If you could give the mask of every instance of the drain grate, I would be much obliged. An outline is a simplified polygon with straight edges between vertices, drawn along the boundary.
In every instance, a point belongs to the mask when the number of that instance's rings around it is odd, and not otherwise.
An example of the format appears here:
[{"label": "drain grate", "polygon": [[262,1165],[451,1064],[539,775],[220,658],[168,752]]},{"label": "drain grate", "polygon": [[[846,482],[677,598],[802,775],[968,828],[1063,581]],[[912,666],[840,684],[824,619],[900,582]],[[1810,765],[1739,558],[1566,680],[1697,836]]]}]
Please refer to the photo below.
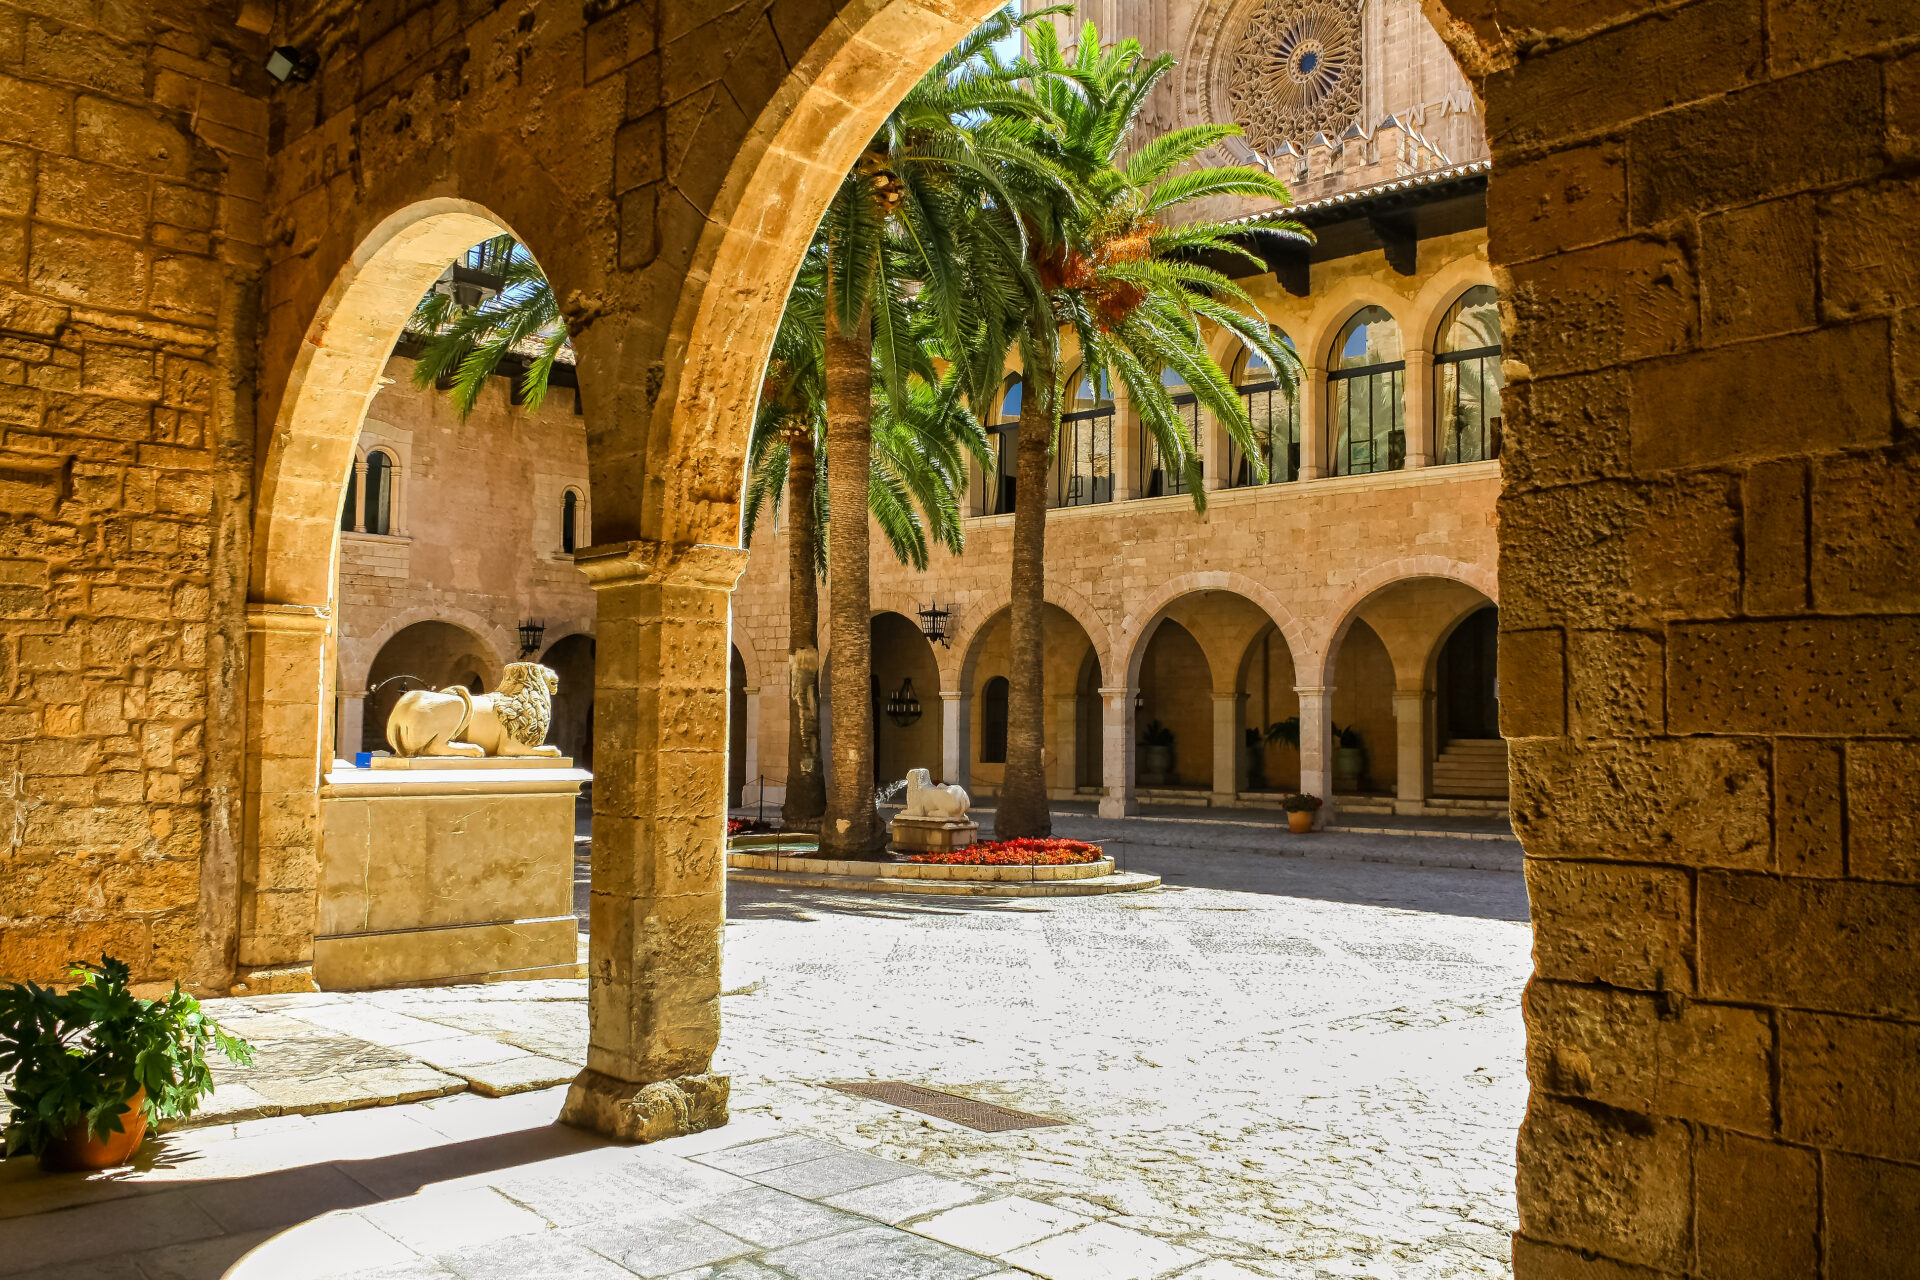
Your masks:
[{"label": "drain grate", "polygon": [[1066,1122],[997,1106],[961,1096],[895,1081],[830,1082],[828,1088],[929,1115],[988,1133],[1065,1125]]}]

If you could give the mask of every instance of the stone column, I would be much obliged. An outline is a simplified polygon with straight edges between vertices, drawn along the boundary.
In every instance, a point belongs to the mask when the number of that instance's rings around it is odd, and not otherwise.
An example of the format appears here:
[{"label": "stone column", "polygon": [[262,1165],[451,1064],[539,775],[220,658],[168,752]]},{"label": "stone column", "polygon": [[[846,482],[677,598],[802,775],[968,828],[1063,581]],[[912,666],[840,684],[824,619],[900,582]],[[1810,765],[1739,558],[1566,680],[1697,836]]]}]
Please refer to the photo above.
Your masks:
[{"label": "stone column", "polygon": [[1423,688],[1396,690],[1393,698],[1397,746],[1397,773],[1395,813],[1417,814],[1423,811],[1427,792],[1428,694]]},{"label": "stone column", "polygon": [[744,722],[743,783],[739,803],[743,806],[749,803],[747,797],[751,793],[756,803],[760,798],[759,733],[760,727],[761,691],[758,686],[744,687]]},{"label": "stone column", "polygon": [[957,690],[942,690],[942,781],[970,789],[971,733],[971,694]]},{"label": "stone column", "polygon": [[1103,710],[1102,741],[1102,774],[1103,794],[1099,803],[1099,816],[1103,818],[1123,817],[1135,810],[1134,781],[1135,758],[1133,735],[1134,689],[1102,687],[1099,691]]},{"label": "stone column", "polygon": [[1405,469],[1429,467],[1436,460],[1437,438],[1434,399],[1433,353],[1425,348],[1405,352],[1404,391],[1404,426],[1406,437]]},{"label": "stone column", "polygon": [[1055,755],[1052,784],[1056,792],[1070,798],[1075,794],[1078,764],[1077,759],[1078,697],[1054,698],[1053,732]]},{"label": "stone column", "polygon": [[575,1079],[560,1117],[564,1122],[628,1140],[649,1141],[715,1127],[727,1121],[728,1079],[708,1073],[719,1032],[720,940],[724,919],[723,855],[728,743],[728,596],[746,561],[738,548],[635,541],[588,547],[574,559],[596,591],[597,613],[594,855],[590,897],[589,1040],[586,1068]]},{"label": "stone column", "polygon": [[1123,382],[1113,386],[1114,404],[1114,484],[1115,502],[1133,499],[1140,495],[1140,426],[1132,408],[1128,392]]},{"label": "stone column", "polygon": [[1203,483],[1206,491],[1211,492],[1227,488],[1232,480],[1228,471],[1229,437],[1226,428],[1211,414],[1201,409],[1198,436],[1203,451]]},{"label": "stone column", "polygon": [[366,465],[364,459],[356,456],[353,466],[354,480],[353,491],[355,500],[349,516],[351,530],[364,533],[365,496],[366,492]]},{"label": "stone column", "polygon": [[365,694],[360,692],[350,693],[342,691],[336,693],[335,754],[337,758],[351,761],[360,750],[364,735]]},{"label": "stone column", "polygon": [[1216,693],[1212,696],[1213,716],[1213,774],[1211,803],[1216,806],[1233,805],[1238,799],[1240,698],[1237,693]]},{"label": "stone column", "polygon": [[1328,452],[1328,389],[1327,370],[1322,363],[1303,361],[1299,392],[1301,447],[1300,479],[1315,479],[1331,474]]},{"label": "stone column", "polygon": [[312,963],[320,868],[319,784],[330,757],[323,708],[327,697],[329,610],[318,606],[252,602],[247,606],[249,686],[244,807],[245,842],[240,867],[236,994],[252,995],[315,990]]},{"label": "stone column", "polygon": [[1300,735],[1300,793],[1319,796],[1324,802],[1318,816],[1318,824],[1323,825],[1332,818],[1334,811],[1332,782],[1334,745],[1331,730],[1330,705],[1334,686],[1296,686],[1299,703]]}]

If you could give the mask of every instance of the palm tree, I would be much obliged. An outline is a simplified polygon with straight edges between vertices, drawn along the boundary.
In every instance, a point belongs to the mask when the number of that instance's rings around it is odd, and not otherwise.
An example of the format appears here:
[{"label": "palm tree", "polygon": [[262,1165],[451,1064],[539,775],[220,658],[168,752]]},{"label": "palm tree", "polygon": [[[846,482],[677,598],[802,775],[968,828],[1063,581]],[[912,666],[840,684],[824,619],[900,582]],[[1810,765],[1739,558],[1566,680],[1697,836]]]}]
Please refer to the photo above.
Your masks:
[{"label": "palm tree", "polygon": [[[823,289],[824,247],[816,243],[803,263],[777,331],[750,442],[743,539],[749,542],[763,510],[778,514],[783,490],[788,510],[789,571],[789,770],[781,824],[789,830],[818,830],[825,808],[825,781],[820,756],[818,617],[817,575],[826,563],[817,533],[829,510],[826,477],[815,463],[825,425]],[[956,554],[962,549],[961,494],[964,489],[966,454],[985,458],[988,443],[976,420],[952,397],[919,378],[910,379],[898,404],[885,395],[882,377],[872,417],[874,444],[868,480],[867,509],[898,560],[925,569],[932,539]]]},{"label": "palm tree", "polygon": [[497,277],[499,286],[492,296],[476,305],[464,305],[455,294],[459,285],[431,291],[420,300],[406,327],[426,340],[412,376],[416,385],[424,388],[445,381],[461,420],[470,416],[487,382],[509,355],[518,352],[530,360],[521,382],[521,396],[529,410],[537,409],[547,391],[552,367],[568,343],[568,333],[551,285],[530,254],[508,235],[485,240],[469,251],[464,266]]},{"label": "palm tree", "polygon": [[[992,44],[1034,20],[1002,12],[949,51],[890,114],[832,200],[821,225],[824,263],[823,348],[829,509],[843,514],[828,524],[829,622],[833,660],[830,694],[834,717],[834,757],[820,842],[824,853],[859,856],[878,848],[886,839],[873,798],[869,555],[867,521],[846,516],[861,511],[872,448],[876,381],[889,404],[906,404],[910,379],[936,386],[929,348],[936,344],[957,366],[946,386],[970,385],[987,323],[975,286],[984,275],[1014,271],[1023,260],[1018,193],[1005,185],[1005,174],[1046,172],[1049,164],[1027,148],[1025,135],[1000,126],[1007,117],[1033,115],[1042,105],[1017,86],[991,52]],[[909,296],[921,320],[909,318]]]},{"label": "palm tree", "polygon": [[[1298,360],[1260,315],[1251,298],[1226,275],[1197,261],[1201,253],[1224,254],[1261,262],[1239,242],[1249,225],[1200,221],[1169,224],[1166,216],[1192,201],[1220,195],[1290,202],[1284,183],[1251,166],[1187,167],[1202,151],[1240,130],[1230,125],[1186,127],[1157,136],[1121,162],[1140,108],[1174,62],[1167,54],[1148,60],[1134,39],[1102,51],[1097,30],[1089,22],[1069,55],[1050,26],[1032,28],[1027,82],[1046,110],[1013,119],[1035,150],[1072,178],[1074,201],[1057,203],[1026,241],[1045,291],[1043,305],[1026,307],[1015,330],[1026,378],[1017,449],[1012,555],[1007,760],[993,831],[998,839],[1051,834],[1043,754],[1044,697],[1043,642],[1046,482],[1059,426],[1063,329],[1073,331],[1088,377],[1115,375],[1127,388],[1163,458],[1182,468],[1196,509],[1205,509],[1198,454],[1161,374],[1170,369],[1251,457],[1259,458],[1247,414],[1229,378],[1207,351],[1202,324],[1217,326],[1265,357],[1290,394],[1298,379]],[[1306,239],[1305,230],[1277,213],[1256,221],[1267,230]]]}]

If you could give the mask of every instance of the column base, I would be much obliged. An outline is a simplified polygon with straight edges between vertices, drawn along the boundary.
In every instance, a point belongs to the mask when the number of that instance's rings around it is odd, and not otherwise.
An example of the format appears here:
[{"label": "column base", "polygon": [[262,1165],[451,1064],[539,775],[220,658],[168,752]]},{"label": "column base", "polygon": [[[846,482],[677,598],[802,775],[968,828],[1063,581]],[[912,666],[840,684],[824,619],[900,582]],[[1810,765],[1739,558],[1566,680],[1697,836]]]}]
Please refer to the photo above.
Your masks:
[{"label": "column base", "polygon": [[645,1085],[619,1080],[589,1068],[582,1071],[573,1082],[559,1118],[562,1123],[628,1141],[652,1142],[724,1126],[729,1118],[730,1077],[712,1074],[689,1075]]},{"label": "column base", "polygon": [[1393,803],[1393,812],[1399,816],[1423,816],[1426,811],[1426,802],[1424,798],[1406,799],[1396,798]]},{"label": "column base", "polygon": [[229,994],[235,997],[317,992],[321,989],[314,978],[312,966],[308,964],[267,968],[241,968],[229,990]]},{"label": "column base", "polygon": [[1136,803],[1133,799],[1125,797],[1102,796],[1098,804],[1098,817],[1105,819],[1119,818],[1131,815],[1136,810]]}]

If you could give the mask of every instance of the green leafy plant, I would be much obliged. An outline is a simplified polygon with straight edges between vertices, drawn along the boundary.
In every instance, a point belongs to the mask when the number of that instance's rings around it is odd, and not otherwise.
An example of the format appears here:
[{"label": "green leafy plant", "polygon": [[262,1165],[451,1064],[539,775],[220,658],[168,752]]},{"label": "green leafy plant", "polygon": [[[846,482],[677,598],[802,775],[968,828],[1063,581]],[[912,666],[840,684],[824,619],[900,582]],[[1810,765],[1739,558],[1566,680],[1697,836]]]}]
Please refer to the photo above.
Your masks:
[{"label": "green leafy plant", "polygon": [[1282,807],[1287,813],[1304,812],[1308,813],[1317,812],[1322,806],[1323,802],[1320,797],[1309,794],[1290,794],[1282,802]]},{"label": "green leafy plant", "polygon": [[1265,731],[1265,741],[1269,744],[1285,744],[1298,750],[1300,746],[1300,724],[1298,715],[1270,724]]},{"label": "green leafy plant", "polygon": [[1141,745],[1149,747],[1165,747],[1170,748],[1174,746],[1174,735],[1171,729],[1157,719],[1148,724],[1142,734]]},{"label": "green leafy plant", "polygon": [[99,965],[84,963],[72,967],[78,984],[65,993],[26,982],[0,989],[0,1076],[9,1079],[4,1094],[13,1111],[5,1130],[6,1155],[39,1155],[81,1122],[99,1141],[123,1130],[120,1115],[136,1092],[145,1090],[144,1107],[151,1122],[188,1116],[214,1087],[205,1056],[211,1046],[239,1065],[250,1065],[253,1051],[245,1041],[222,1030],[178,984],[163,999],[149,1000],[131,994],[129,965],[105,955]]}]

